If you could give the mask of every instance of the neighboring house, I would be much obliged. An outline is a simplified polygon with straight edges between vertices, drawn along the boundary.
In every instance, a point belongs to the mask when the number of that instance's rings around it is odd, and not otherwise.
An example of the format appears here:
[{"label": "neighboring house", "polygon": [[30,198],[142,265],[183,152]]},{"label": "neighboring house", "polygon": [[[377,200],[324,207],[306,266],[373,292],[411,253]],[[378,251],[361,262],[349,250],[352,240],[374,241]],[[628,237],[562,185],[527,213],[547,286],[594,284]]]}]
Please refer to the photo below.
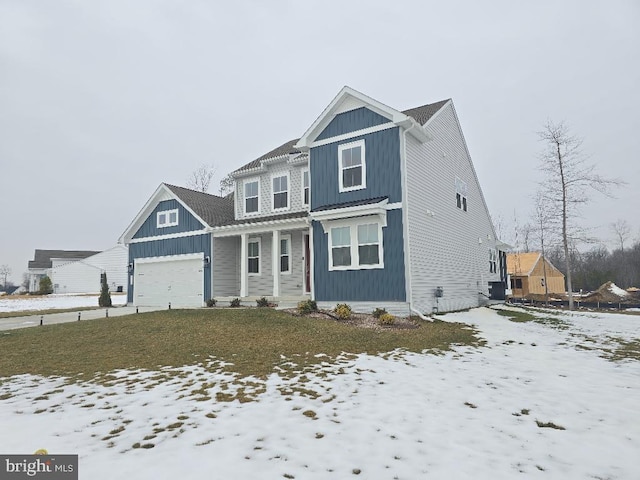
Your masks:
[{"label": "neighboring house", "polygon": [[29,292],[37,292],[40,288],[40,279],[45,276],[51,277],[51,269],[65,264],[78,261],[99,253],[98,251],[41,250],[36,248],[33,260],[28,261]]},{"label": "neighboring house", "polygon": [[237,297],[248,303],[262,296],[282,302],[313,298],[323,307],[345,301],[360,312],[379,307],[401,314],[456,310],[482,305],[491,295],[503,297],[507,276],[503,245],[497,240],[451,99],[400,112],[345,86],[301,138],[289,141],[233,172],[236,193],[223,198],[162,183],[119,240],[129,246],[129,301],[136,305],[201,306],[209,298],[225,300]]},{"label": "neighboring house", "polygon": [[124,245],[118,245],[104,252],[94,251],[36,250],[33,260],[28,263],[29,291],[36,292],[40,289],[40,279],[46,275],[51,279],[54,293],[98,293],[100,289],[100,277],[102,273],[107,273],[108,283],[112,292],[122,291],[126,288],[128,252]]},{"label": "neighboring house", "polygon": [[518,298],[528,297],[530,294],[539,295],[544,295],[546,290],[550,294],[563,294],[566,292],[565,287],[565,277],[551,262],[544,258],[540,252],[528,252],[526,253],[511,253],[507,255],[507,265],[510,278],[512,292],[512,296]]},{"label": "neighboring house", "polygon": [[102,272],[107,274],[107,283],[112,293],[125,291],[128,278],[127,272],[128,254],[127,248],[122,245],[117,245],[112,248],[78,261],[56,266],[51,269],[51,279],[55,293],[100,293]]}]

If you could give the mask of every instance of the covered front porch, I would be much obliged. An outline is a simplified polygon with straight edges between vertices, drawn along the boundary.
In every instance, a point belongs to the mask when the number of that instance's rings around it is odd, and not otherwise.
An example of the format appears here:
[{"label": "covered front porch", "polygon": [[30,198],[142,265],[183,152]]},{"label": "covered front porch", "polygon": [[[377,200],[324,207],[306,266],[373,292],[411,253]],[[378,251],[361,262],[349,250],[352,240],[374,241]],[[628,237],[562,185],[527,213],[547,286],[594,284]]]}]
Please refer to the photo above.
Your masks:
[{"label": "covered front porch", "polygon": [[274,303],[294,306],[299,301],[311,297],[312,290],[312,239],[306,217],[226,226],[214,230],[213,239],[212,274],[213,280],[212,297],[222,305],[238,297],[242,304],[255,306],[257,299],[264,297]]}]

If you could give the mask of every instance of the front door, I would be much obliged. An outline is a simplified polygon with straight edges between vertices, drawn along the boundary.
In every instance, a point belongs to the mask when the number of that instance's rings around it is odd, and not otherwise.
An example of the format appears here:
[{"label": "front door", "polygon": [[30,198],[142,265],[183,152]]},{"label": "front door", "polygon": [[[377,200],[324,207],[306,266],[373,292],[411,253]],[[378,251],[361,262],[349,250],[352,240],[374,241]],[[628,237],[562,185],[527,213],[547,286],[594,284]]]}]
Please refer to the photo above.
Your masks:
[{"label": "front door", "polygon": [[304,293],[310,293],[311,289],[311,283],[310,260],[310,243],[308,234],[303,234],[304,246]]}]

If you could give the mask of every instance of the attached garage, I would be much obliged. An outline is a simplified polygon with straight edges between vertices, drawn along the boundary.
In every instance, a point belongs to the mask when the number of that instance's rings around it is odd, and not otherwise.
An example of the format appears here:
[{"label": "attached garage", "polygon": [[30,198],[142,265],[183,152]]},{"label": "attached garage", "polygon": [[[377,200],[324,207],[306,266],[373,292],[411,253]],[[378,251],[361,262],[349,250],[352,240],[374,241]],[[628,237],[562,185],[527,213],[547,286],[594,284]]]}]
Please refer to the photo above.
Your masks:
[{"label": "attached garage", "polygon": [[202,307],[204,303],[204,280],[203,253],[180,255],[168,257],[135,258],[134,273],[134,306],[153,306],[168,307],[170,302],[172,308],[191,307]]}]

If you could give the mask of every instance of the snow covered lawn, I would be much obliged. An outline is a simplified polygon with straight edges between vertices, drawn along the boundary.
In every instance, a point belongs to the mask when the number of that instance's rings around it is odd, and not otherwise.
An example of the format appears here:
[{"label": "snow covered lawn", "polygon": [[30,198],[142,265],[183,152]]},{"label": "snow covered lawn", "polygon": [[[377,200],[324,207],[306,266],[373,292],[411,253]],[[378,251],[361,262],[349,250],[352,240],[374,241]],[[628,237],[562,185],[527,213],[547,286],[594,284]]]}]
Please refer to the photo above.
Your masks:
[{"label": "snow covered lawn", "polygon": [[[336,362],[327,362],[294,376],[272,374],[266,381],[254,378],[238,379],[211,358],[199,365],[148,372],[118,371],[110,382],[67,383],[64,379],[24,375],[7,379],[0,385],[0,451],[4,453],[30,453],[44,447],[51,453],[79,453],[81,479],[257,478],[478,479],[540,478],[549,479],[640,479],[640,417],[640,361],[632,359],[612,361],[617,346],[639,341],[640,320],[639,316],[611,314],[559,314],[547,323],[515,323],[487,308],[445,316],[441,319],[475,324],[488,344],[480,348],[462,347],[442,355],[399,352],[377,356],[346,354]],[[210,367],[220,366],[215,374]]]},{"label": "snow covered lawn", "polygon": [[[69,309],[81,307],[98,307],[98,299],[99,295],[64,295],[50,294],[52,295],[40,296],[0,297],[0,312],[38,311],[40,310],[63,309]],[[126,305],[126,294],[111,294],[112,301],[114,306]]]}]

